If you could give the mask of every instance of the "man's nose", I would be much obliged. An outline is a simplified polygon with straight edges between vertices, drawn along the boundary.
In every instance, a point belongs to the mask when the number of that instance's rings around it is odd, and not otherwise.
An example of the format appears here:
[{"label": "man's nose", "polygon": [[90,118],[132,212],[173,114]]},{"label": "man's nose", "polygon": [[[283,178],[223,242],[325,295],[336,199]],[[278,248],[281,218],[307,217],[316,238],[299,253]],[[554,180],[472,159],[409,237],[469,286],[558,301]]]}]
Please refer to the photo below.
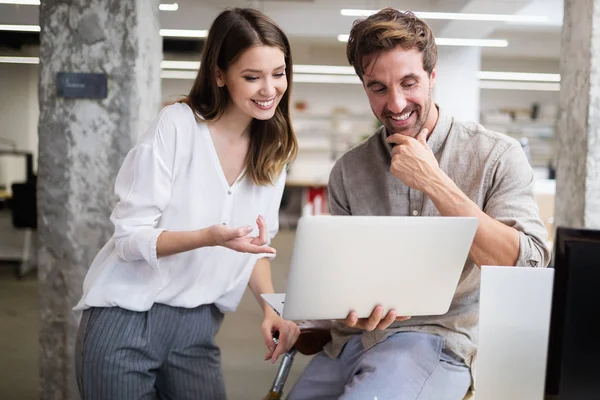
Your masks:
[{"label": "man's nose", "polygon": [[390,91],[387,108],[394,114],[400,114],[406,107],[407,103],[406,99],[404,95],[401,91],[397,90],[392,90],[394,91]]}]

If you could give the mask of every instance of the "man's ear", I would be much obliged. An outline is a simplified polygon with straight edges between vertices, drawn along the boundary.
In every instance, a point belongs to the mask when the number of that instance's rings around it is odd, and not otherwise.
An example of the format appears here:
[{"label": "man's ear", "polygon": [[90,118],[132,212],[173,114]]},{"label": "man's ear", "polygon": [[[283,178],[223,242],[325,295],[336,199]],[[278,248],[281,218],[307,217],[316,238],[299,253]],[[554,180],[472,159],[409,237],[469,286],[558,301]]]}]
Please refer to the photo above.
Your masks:
[{"label": "man's ear", "polygon": [[225,85],[225,77],[223,72],[217,66],[215,73],[215,77],[218,87],[224,87]]},{"label": "man's ear", "polygon": [[433,86],[435,84],[436,78],[436,67],[434,67],[431,73],[430,77],[431,85]]}]

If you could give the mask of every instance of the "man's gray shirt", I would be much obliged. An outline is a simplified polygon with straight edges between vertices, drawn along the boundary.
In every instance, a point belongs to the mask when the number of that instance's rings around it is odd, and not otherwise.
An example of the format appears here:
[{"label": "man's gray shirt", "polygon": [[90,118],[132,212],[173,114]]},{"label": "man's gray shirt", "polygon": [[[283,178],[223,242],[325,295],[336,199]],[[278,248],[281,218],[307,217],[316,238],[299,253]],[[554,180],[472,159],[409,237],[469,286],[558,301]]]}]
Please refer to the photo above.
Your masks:
[{"label": "man's gray shirt", "polygon": [[[520,245],[517,266],[530,267],[547,267],[551,253],[546,248],[547,231],[540,218],[538,207],[534,194],[534,173],[519,142],[505,135],[490,131],[478,124],[457,121],[440,109],[437,123],[427,141],[442,169],[469,198],[491,217],[519,231]],[[331,215],[417,216],[440,216],[432,201],[422,193],[407,186],[390,173],[391,145],[386,142],[387,132],[382,126],[375,134],[346,153],[335,164],[329,177],[329,204]],[[365,332],[336,323],[332,330],[332,341],[325,348],[325,353],[336,358],[351,335],[362,334],[363,345],[367,349],[377,344],[393,333],[404,331],[421,331],[444,337],[446,349],[470,366],[476,351],[479,305],[480,270],[471,259],[467,259],[449,312],[441,316],[413,317],[407,321],[393,323],[388,330]]]}]

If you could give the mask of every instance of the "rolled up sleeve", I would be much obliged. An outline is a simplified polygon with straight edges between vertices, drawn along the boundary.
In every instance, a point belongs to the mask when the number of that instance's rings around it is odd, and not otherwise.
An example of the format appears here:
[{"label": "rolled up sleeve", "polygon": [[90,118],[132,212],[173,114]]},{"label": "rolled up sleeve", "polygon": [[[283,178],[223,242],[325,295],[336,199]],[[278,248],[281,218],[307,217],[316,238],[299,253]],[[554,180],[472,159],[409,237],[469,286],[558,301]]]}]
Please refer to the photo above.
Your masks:
[{"label": "rolled up sleeve", "polygon": [[519,234],[519,252],[516,266],[527,267],[546,267],[550,260],[550,252],[546,245],[548,235],[539,213],[539,209],[534,192],[534,175],[531,167],[523,151],[518,142],[512,140],[509,148],[500,155],[491,172],[491,184],[483,211],[493,218],[517,230]]},{"label": "rolled up sleeve", "polygon": [[164,209],[170,201],[171,194],[175,128],[163,111],[141,139],[140,143],[128,153],[117,176],[115,184],[115,192],[119,200],[111,215],[111,220],[115,227],[114,235],[116,251],[120,258],[128,262],[144,260],[154,268],[159,268],[159,262],[156,250],[157,238],[165,230],[157,227]]}]

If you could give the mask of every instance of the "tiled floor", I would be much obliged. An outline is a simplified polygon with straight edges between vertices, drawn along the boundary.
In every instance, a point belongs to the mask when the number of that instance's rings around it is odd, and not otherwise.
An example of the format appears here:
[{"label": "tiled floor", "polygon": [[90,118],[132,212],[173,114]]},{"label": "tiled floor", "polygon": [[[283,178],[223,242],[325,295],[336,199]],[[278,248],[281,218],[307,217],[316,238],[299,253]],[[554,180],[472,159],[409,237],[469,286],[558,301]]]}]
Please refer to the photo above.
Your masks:
[{"label": "tiled floor", "polygon": [[[14,264],[0,263],[0,400],[29,400],[38,399],[38,330],[37,281],[34,275],[29,275],[20,280],[16,279]],[[222,351],[223,366],[229,399],[234,400],[262,399],[271,386],[278,365],[273,365],[262,360],[266,351],[260,331],[261,311],[252,294],[247,291],[237,311],[226,316],[225,321],[217,339]],[[282,230],[273,243],[279,253],[273,264],[273,278],[276,290],[283,290],[293,244],[294,232],[290,230]],[[2,212],[0,216],[0,251],[19,254],[19,245],[23,235],[12,230],[6,213]],[[308,361],[308,357],[298,355],[288,379],[288,390]]]}]

